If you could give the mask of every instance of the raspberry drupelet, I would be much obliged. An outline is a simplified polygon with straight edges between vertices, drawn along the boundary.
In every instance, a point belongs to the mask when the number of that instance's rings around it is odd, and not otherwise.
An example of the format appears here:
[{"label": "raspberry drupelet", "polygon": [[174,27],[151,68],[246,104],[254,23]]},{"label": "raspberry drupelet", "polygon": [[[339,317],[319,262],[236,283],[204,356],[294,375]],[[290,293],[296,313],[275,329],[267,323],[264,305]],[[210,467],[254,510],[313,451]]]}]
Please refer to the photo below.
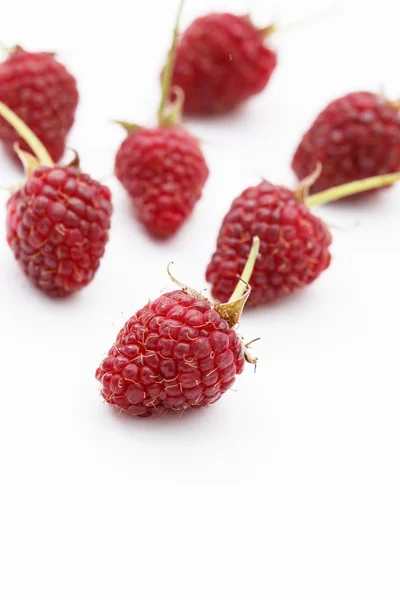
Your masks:
[{"label": "raspberry drupelet", "polygon": [[199,293],[181,284],[182,290],[165,293],[155,300],[151,301],[128,320],[118,335],[114,344],[96,372],[96,377],[101,385],[101,394],[106,402],[139,417],[161,415],[169,411],[177,411],[181,413],[187,409],[196,409],[208,406],[217,401],[233,384],[237,375],[243,371],[245,361],[255,364],[256,360],[251,358],[241,338],[234,328],[240,317],[241,311],[249,293],[247,280],[259,248],[259,241],[255,238],[242,278],[228,304],[214,306]]},{"label": "raspberry drupelet", "polygon": [[298,290],[311,283],[329,266],[331,261],[330,248],[332,238],[328,228],[321,219],[311,213],[310,207],[337,199],[345,196],[392,183],[400,178],[399,173],[357,181],[343,186],[334,187],[320,194],[308,195],[308,190],[318,176],[320,168],[315,173],[305,179],[295,191],[264,181],[258,185],[247,189],[236,199],[222,222],[217,241],[216,249],[206,270],[206,280],[212,284],[212,294],[218,301],[225,302],[234,289],[238,275],[242,270],[251,241],[256,234],[260,239],[260,250],[250,282],[251,292],[247,305],[254,306],[280,298]]},{"label": "raspberry drupelet", "polygon": [[[64,66],[51,53],[37,52],[27,52],[17,46],[9,54],[7,59],[0,64],[0,100],[16,113],[29,127],[36,135],[47,149],[53,160],[57,162],[63,155],[67,135],[73,125],[79,97],[75,79]],[[28,147],[15,131],[4,119],[0,118],[0,138],[10,152],[14,153],[13,146],[15,142],[19,141],[22,148],[28,151]]]},{"label": "raspberry drupelet", "polygon": [[66,166],[54,165],[51,158],[44,147],[38,139],[17,116],[0,102],[0,114],[15,127],[30,147],[36,152],[37,158],[15,147],[18,154],[25,163],[27,178],[26,183],[11,196],[7,204],[7,241],[24,272],[35,285],[50,296],[64,296],[76,291],[87,285],[93,278],[98,268],[108,240],[112,210],[110,189],[83,173],[77,165]]},{"label": "raspberry drupelet", "polygon": [[398,171],[400,167],[400,102],[390,102],[379,95],[368,92],[352,92],[331,102],[318,116],[310,128],[304,135],[293,157],[292,167],[299,179],[304,177],[320,163],[322,167],[321,175],[314,183],[311,190],[316,192],[355,180]]},{"label": "raspberry drupelet", "polygon": [[213,13],[196,19],[183,34],[178,46],[172,83],[182,89],[185,95],[184,112],[188,114],[208,115],[229,112],[264,89],[268,83],[277,63],[276,53],[265,42],[266,37],[275,30],[273,26],[258,30],[248,17],[227,13]]},{"label": "raspberry drupelet", "polygon": [[172,44],[163,77],[161,100],[158,111],[158,125],[149,129],[124,122],[119,122],[126,130],[128,134],[117,152],[115,163],[115,173],[131,197],[138,219],[150,234],[159,238],[167,238],[175,234],[189,217],[201,195],[209,174],[207,165],[198,140],[187,131],[180,123],[183,98],[181,90],[175,88],[176,100],[170,103],[171,80],[178,35],[179,18],[183,5],[183,0],[179,8]]}]

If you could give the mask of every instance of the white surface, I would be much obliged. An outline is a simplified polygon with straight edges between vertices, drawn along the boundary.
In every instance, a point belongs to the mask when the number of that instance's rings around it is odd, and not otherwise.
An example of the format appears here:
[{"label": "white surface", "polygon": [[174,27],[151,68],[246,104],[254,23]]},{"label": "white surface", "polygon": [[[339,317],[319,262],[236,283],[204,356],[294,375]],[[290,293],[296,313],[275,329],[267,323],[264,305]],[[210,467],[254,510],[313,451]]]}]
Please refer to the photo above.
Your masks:
[{"label": "white surface", "polygon": [[[3,550],[0,595],[5,600],[108,600],[213,599],[286,600],[398,600],[400,595],[399,386],[399,252],[400,186],[365,201],[320,209],[326,221],[350,230],[334,229],[333,264],[316,283],[287,301],[244,314],[241,330],[247,338],[262,336],[256,350],[261,359],[256,376],[249,367],[231,392],[212,408],[180,419],[146,420],[118,417],[101,402],[93,373],[126,318],[169,285],[165,263],[174,259],[176,275],[200,290],[204,285],[204,271],[214,245],[220,221],[236,194],[258,181],[258,174],[291,186],[290,157],[303,131],[328,100],[342,93],[360,88],[376,90],[384,83],[388,94],[400,95],[398,60],[399,6],[388,0],[371,5],[349,0],[335,3],[339,10],[318,22],[275,36],[280,62],[268,89],[239,113],[223,119],[190,124],[203,141],[211,171],[210,181],[192,219],[174,240],[164,245],[151,242],[133,219],[125,192],[110,177],[115,209],[110,243],[95,282],[68,301],[51,301],[33,289],[18,268],[5,241],[0,246],[0,343],[2,406],[0,425],[1,485],[0,545]],[[84,168],[96,177],[108,177],[123,131],[109,123],[112,117],[151,123],[158,99],[158,73],[167,48],[177,2],[167,1],[86,3],[70,0],[64,8],[46,0],[24,1],[3,6],[0,33],[5,44],[19,42],[32,49],[56,50],[80,81],[81,103],[69,144],[79,150]],[[243,0],[188,0],[182,24],[211,8],[252,13],[261,26],[273,17],[284,24],[333,5],[322,2]],[[20,174],[1,153],[1,184],[20,182]],[[5,236],[3,207],[0,236]]]}]

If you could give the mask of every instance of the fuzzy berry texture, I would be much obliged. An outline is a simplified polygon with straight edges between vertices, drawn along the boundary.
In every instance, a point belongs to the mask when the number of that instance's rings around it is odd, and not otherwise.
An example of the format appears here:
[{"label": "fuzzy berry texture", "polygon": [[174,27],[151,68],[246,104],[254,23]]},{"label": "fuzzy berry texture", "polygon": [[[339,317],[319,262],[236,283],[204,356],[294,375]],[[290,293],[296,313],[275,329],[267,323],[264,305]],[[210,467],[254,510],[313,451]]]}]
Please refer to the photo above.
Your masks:
[{"label": "fuzzy berry texture", "polygon": [[39,167],[21,189],[10,197],[7,207],[7,240],[23,270],[36,286],[49,295],[54,296],[64,296],[78,290],[88,284],[93,278],[97,270],[107,242],[112,210],[111,194],[108,188],[95,181],[75,167]]},{"label": "fuzzy berry texture", "polygon": [[[56,163],[63,155],[67,135],[73,124],[78,101],[78,93],[74,77],[50,53],[33,53],[17,50],[11,53],[5,62],[0,64],[0,100],[16,113],[32,130],[42,142]],[[30,150],[12,127],[4,119],[0,117],[0,138],[10,152],[14,153],[13,146],[14,142],[19,141],[22,149]]]},{"label": "fuzzy berry texture", "polygon": [[367,92],[355,92],[342,97],[332,102],[323,110],[303,137],[293,157],[292,167],[299,179],[306,177],[314,170],[319,161],[322,166],[322,173],[311,188],[311,192],[318,192],[334,186],[377,175],[394,172],[400,170],[400,107],[396,107],[377,95]]},{"label": "fuzzy berry texture", "polygon": [[260,250],[250,282],[251,292],[247,305],[257,305],[289,294],[312,282],[329,266],[331,257],[329,251],[331,240],[330,232],[321,220],[312,214],[305,205],[297,201],[292,191],[284,187],[275,186],[265,181],[257,186],[246,189],[233,203],[222,224],[218,237],[216,250],[207,268],[206,278],[212,285],[213,296],[221,302],[226,302],[232,293],[242,272],[255,235],[260,237]]},{"label": "fuzzy berry texture", "polygon": [[138,217],[149,233],[157,237],[165,238],[175,234],[192,212],[195,204],[200,199],[203,187],[208,177],[209,171],[197,139],[190,135],[183,127],[157,127],[150,129],[139,129],[129,134],[122,144],[116,156],[115,173],[131,197]]},{"label": "fuzzy berry texture", "polygon": [[233,385],[236,376],[243,371],[245,361],[243,347],[240,337],[219,315],[206,300],[194,298],[181,290],[164,294],[148,304],[127,321],[108,354],[97,370],[96,377],[101,384],[101,394],[107,402],[136,416],[145,417],[162,414],[170,410],[182,412],[190,408],[195,409],[208,406],[215,402]]},{"label": "fuzzy berry texture", "polygon": [[177,49],[173,78],[173,85],[178,86],[185,92],[184,112],[188,114],[206,115],[229,112],[251,97],[261,92],[266,86],[277,64],[276,53],[265,44],[263,34],[253,25],[248,17],[225,13],[214,13],[196,19],[183,34]]}]

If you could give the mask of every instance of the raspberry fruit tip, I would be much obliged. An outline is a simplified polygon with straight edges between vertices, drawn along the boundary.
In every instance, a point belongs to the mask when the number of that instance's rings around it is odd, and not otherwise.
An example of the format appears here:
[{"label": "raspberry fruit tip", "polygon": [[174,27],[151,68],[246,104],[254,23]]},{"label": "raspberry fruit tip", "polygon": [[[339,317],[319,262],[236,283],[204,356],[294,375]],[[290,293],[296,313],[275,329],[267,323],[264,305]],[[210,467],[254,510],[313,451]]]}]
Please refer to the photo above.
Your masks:
[{"label": "raspberry fruit tip", "polygon": [[[220,306],[212,304],[198,292],[181,283],[170,274],[172,281],[182,289],[163,294],[140,309],[125,323],[109,352],[96,371],[96,379],[100,382],[102,398],[109,404],[138,417],[160,416],[171,410],[181,414],[188,409],[198,409],[215,403],[234,383],[237,375],[243,372],[246,361],[255,364],[257,360],[250,357],[242,338],[233,327],[238,317],[237,311],[234,320],[225,318]],[[248,263],[243,275],[249,278],[256,256],[258,241],[254,240]],[[248,295],[241,290],[243,304]],[[249,287],[246,280],[245,291]]]},{"label": "raspberry fruit tip", "polygon": [[34,285],[50,296],[65,296],[79,290],[92,281],[98,268],[108,240],[112,211],[111,194],[108,188],[81,171],[77,165],[79,161],[77,153],[69,166],[55,165],[45,147],[27,125],[4,104],[0,102],[0,115],[13,127],[35,155],[20,150],[17,141],[15,149],[25,167],[27,179],[24,185],[10,196],[7,205],[7,241],[22,269]]},{"label": "raspberry fruit tip", "polygon": [[30,155],[26,152],[19,150],[18,142],[14,143],[14,148],[24,165],[27,166],[28,177],[37,166],[53,166],[54,163],[50,155],[45,147],[39,139],[33,132],[10,108],[0,101],[0,115],[10,124],[33,151],[37,160],[35,166],[35,158]]}]

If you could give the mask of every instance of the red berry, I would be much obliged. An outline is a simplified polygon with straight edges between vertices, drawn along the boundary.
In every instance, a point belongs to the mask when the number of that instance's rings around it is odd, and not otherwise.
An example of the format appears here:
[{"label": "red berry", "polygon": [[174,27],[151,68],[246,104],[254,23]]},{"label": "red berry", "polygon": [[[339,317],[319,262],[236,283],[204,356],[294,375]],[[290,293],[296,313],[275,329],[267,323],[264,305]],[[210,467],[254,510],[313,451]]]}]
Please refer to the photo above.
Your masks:
[{"label": "red berry", "polygon": [[115,173],[132,198],[139,219],[150,233],[159,237],[167,237],[175,233],[191,213],[201,194],[209,172],[197,139],[192,136],[182,127],[159,127],[148,129],[139,128],[129,134],[122,144],[116,156]]},{"label": "red berry", "polygon": [[[64,153],[66,137],[73,124],[76,109],[78,102],[78,93],[74,77],[50,53],[31,53],[19,49],[10,53],[6,61],[0,64],[0,99],[21,118],[38,137],[47,149],[54,161],[58,161]],[[21,148],[27,150],[28,146],[21,139],[15,131],[4,119],[0,118],[0,138],[5,144],[8,150],[13,153],[13,143],[20,140]]]},{"label": "red berry", "polygon": [[213,13],[195,20],[183,34],[177,49],[173,78],[173,85],[179,86],[185,93],[184,112],[195,114],[211,114],[228,112],[265,88],[277,63],[276,53],[264,44],[265,31],[259,30],[253,25],[248,17],[225,13]]},{"label": "red berry", "polygon": [[36,286],[51,296],[62,296],[78,290],[88,284],[93,278],[97,270],[107,242],[112,210],[110,190],[91,178],[76,167],[42,167],[36,169],[22,188],[10,197],[7,207],[7,240],[23,270]]},{"label": "red berry", "polygon": [[218,237],[216,250],[207,268],[206,278],[212,285],[212,295],[223,303],[229,298],[243,269],[254,236],[260,237],[260,250],[250,282],[251,292],[248,305],[256,305],[273,300],[291,293],[315,280],[329,265],[331,259],[329,251],[331,236],[329,231],[322,221],[311,213],[307,206],[297,200],[294,192],[284,187],[277,186],[265,181],[256,186],[246,189],[233,203],[222,224]]},{"label": "red berry", "polygon": [[322,164],[322,173],[312,186],[311,191],[316,192],[355,180],[393,172],[400,170],[400,108],[375,94],[367,92],[355,92],[342,97],[330,103],[320,114],[300,142],[292,161],[292,168],[300,179],[306,176],[315,169],[318,162]]},{"label": "red berry", "polygon": [[169,410],[182,411],[189,408],[200,408],[214,403],[233,385],[236,376],[243,371],[245,360],[244,348],[240,337],[206,300],[193,297],[183,291],[173,291],[165,294],[145,306],[128,320],[118,335],[116,341],[96,372],[96,377],[101,383],[101,394],[107,402],[140,417],[162,414]]}]

